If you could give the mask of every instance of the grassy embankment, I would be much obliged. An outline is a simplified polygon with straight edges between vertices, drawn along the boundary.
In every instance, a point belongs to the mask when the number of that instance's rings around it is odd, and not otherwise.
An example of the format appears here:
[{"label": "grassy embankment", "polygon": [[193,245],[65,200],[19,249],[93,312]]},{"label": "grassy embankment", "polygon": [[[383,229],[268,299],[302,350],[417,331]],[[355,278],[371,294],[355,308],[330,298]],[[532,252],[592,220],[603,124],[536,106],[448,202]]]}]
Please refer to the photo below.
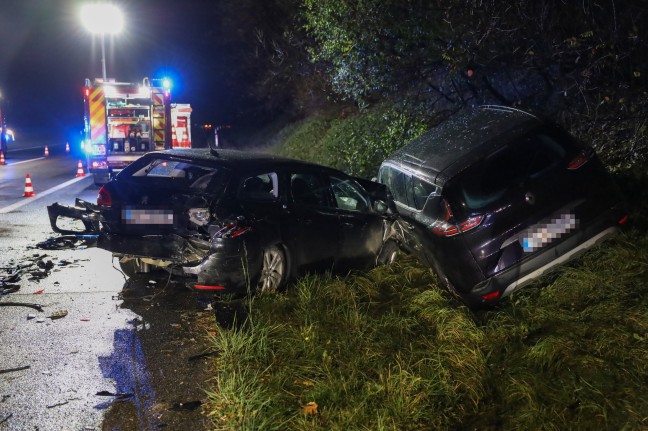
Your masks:
[{"label": "grassy embankment", "polygon": [[[473,314],[439,287],[432,272],[404,256],[393,265],[346,277],[310,276],[295,283],[285,294],[257,296],[249,300],[250,318],[244,330],[221,330],[213,342],[222,353],[215,363],[217,372],[210,393],[212,418],[216,429],[277,430],[554,429],[644,429],[648,427],[648,360],[648,243],[645,220],[639,215],[646,206],[643,188],[634,189],[632,229],[512,296],[497,309]],[[327,118],[303,122],[282,137],[282,153],[340,167],[335,151],[315,149],[311,142],[328,142],[338,121]]]}]

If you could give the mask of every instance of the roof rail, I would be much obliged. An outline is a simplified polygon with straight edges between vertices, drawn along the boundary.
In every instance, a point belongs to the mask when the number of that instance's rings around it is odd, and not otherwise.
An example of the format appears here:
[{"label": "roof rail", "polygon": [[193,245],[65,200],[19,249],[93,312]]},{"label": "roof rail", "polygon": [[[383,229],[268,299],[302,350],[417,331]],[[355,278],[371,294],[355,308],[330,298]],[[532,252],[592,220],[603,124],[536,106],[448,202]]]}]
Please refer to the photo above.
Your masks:
[{"label": "roof rail", "polygon": [[480,105],[479,108],[482,109],[488,109],[504,111],[509,112],[515,112],[524,114],[533,118],[537,118],[536,116],[529,112],[520,109],[507,106],[499,105]]}]

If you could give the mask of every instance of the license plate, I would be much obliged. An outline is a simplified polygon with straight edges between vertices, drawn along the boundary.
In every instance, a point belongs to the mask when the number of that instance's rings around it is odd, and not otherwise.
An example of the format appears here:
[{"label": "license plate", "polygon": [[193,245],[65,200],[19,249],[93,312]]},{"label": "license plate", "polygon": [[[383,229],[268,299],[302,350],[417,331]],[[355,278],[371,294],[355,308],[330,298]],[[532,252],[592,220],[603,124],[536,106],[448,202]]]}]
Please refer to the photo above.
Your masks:
[{"label": "license plate", "polygon": [[556,218],[551,219],[550,222],[537,225],[521,237],[520,240],[524,252],[532,252],[541,248],[559,238],[566,235],[577,228],[578,222],[574,214],[563,214]]},{"label": "license plate", "polygon": [[160,209],[122,209],[122,221],[124,224],[141,225],[173,225],[174,219],[172,210]]}]

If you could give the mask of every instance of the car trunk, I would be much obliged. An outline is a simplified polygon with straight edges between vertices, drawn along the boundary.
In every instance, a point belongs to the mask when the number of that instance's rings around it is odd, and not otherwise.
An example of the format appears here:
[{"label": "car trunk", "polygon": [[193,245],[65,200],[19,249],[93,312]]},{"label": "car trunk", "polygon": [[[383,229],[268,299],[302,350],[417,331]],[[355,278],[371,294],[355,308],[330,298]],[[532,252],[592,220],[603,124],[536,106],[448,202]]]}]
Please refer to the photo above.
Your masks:
[{"label": "car trunk", "polygon": [[462,173],[448,185],[448,196],[457,222],[477,216],[484,216],[480,224],[475,228],[462,233],[463,239],[485,277],[489,277],[573,235],[581,235],[582,227],[592,223],[593,219],[610,205],[607,200],[599,197],[600,191],[609,188],[601,165],[591,152],[584,150],[553,130],[540,129],[497,151]]}]

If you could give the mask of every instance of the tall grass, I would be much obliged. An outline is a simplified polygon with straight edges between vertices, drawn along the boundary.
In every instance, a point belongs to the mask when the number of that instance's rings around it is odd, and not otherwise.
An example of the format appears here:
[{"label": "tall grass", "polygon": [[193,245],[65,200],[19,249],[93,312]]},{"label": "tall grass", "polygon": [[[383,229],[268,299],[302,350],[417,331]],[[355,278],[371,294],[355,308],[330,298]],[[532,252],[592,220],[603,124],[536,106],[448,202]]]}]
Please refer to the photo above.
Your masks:
[{"label": "tall grass", "polygon": [[[338,277],[327,275],[302,278],[283,295],[260,295],[248,300],[252,313],[245,329],[220,331],[213,341],[222,354],[216,361],[217,374],[210,395],[214,429],[273,430],[556,429],[645,429],[648,425],[648,399],[645,395],[648,373],[648,239],[640,234],[621,236],[517,294],[497,308],[474,314],[438,287],[434,275],[406,256],[390,266],[378,268],[368,273]],[[306,414],[302,408],[310,402],[317,402],[317,414]]]}]

